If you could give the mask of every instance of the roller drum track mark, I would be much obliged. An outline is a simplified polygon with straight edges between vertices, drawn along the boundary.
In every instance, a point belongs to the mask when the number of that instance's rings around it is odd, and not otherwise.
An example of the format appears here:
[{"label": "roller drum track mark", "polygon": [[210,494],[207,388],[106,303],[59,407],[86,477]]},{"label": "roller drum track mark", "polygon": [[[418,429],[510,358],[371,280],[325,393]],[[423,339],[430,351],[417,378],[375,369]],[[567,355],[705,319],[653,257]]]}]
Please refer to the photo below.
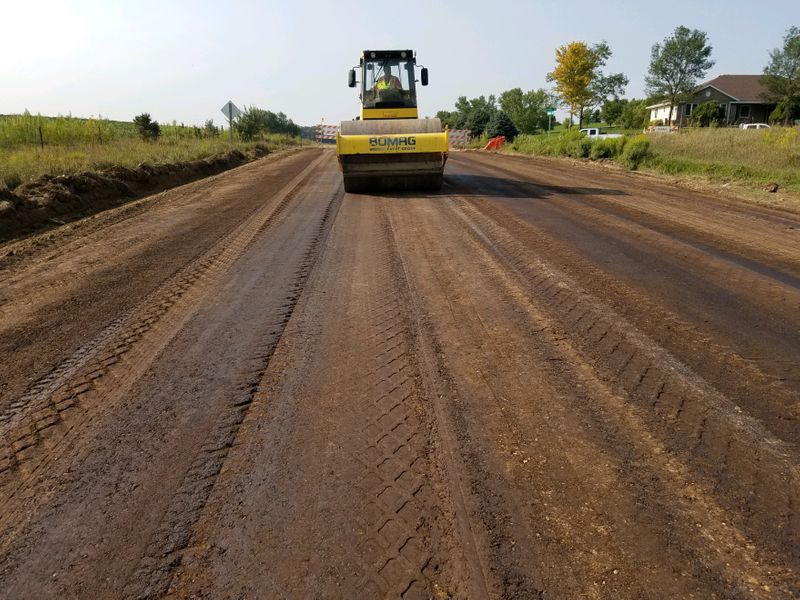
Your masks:
[{"label": "roller drum track mark", "polygon": [[329,231],[341,200],[339,188],[328,201],[315,234],[303,252],[301,260],[288,289],[290,293],[275,315],[273,323],[266,325],[267,336],[246,362],[246,368],[239,372],[244,376],[237,383],[238,394],[233,397],[212,432],[203,444],[172,498],[161,524],[152,535],[144,555],[126,583],[122,596],[123,600],[154,600],[168,593],[176,569],[180,564],[183,552],[188,546],[192,537],[193,528],[207,502],[230,449],[233,445],[240,427],[259,388],[272,356],[299,299]]},{"label": "roller drum track mark", "polygon": [[[268,203],[203,255],[188,265],[124,316],[117,320],[48,375],[33,385],[0,416],[0,488],[7,502],[26,493],[34,474],[66,452],[65,443],[80,430],[88,429],[99,415],[110,409],[114,401],[145,371],[156,356],[194,312],[199,301],[212,290],[219,279],[242,254],[259,233],[269,226],[285,209],[304,182],[313,176],[324,156],[316,160],[275,195],[275,202]],[[17,528],[23,526],[25,520],[15,518],[15,511],[10,509],[1,518]],[[45,496],[38,493],[34,501],[41,501]]]},{"label": "roller drum track mark", "polygon": [[[718,497],[728,509],[739,515],[747,530],[758,537],[760,542],[780,553],[795,553],[800,535],[800,520],[793,511],[791,498],[800,494],[800,469],[791,450],[769,433],[759,421],[743,414],[738,407],[619,315],[582,289],[566,275],[557,271],[511,235],[496,219],[498,215],[483,212],[462,199],[454,204],[454,210],[474,239],[508,266],[518,279],[564,327],[568,337],[605,378],[635,404],[646,409],[643,413],[652,432],[693,469],[713,482],[719,491]],[[594,324],[588,329],[570,327],[569,314],[577,305]],[[721,463],[728,467],[724,472],[718,468]],[[651,384],[642,385],[646,378]]]}]

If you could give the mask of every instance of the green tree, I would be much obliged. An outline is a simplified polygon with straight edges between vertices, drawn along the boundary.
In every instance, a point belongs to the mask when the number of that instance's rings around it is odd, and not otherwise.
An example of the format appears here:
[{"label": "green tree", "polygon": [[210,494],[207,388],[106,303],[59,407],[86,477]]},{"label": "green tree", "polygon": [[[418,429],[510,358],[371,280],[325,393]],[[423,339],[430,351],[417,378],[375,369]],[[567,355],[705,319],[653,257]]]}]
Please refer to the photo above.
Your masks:
[{"label": "green tree", "polygon": [[512,121],[519,133],[533,134],[540,130],[546,129],[548,125],[548,118],[547,111],[552,102],[550,95],[544,89],[532,90],[524,92],[519,88],[513,88],[502,93],[499,98],[500,108]]},{"label": "green tree", "polygon": [[300,128],[289,118],[284,113],[280,112],[276,113],[256,107],[250,106],[245,109],[235,123],[235,127],[243,139],[250,141],[266,133],[281,134],[296,136],[300,134]]},{"label": "green tree", "polygon": [[161,129],[159,123],[151,119],[150,113],[142,113],[134,118],[134,124],[138,133],[143,140],[150,141],[155,141],[161,134]]},{"label": "green tree", "polygon": [[708,101],[697,106],[693,111],[691,118],[692,123],[696,126],[703,127],[716,126],[724,119],[725,113],[718,101]]},{"label": "green tree", "polygon": [[473,136],[479,136],[484,133],[487,125],[497,111],[497,105],[495,96],[491,95],[487,97],[481,96],[470,100],[465,96],[459,97],[455,104],[455,111],[450,112],[444,111],[438,111],[437,116],[452,129],[468,129]]},{"label": "green tree", "polygon": [[770,121],[781,122],[788,124],[800,115],[800,101],[788,99],[785,99],[778,103],[776,107],[770,115],[769,118]]},{"label": "green tree", "polygon": [[604,102],[601,108],[601,120],[609,125],[616,125],[618,122],[626,105],[628,104],[629,100],[625,99],[614,98]]},{"label": "green tree", "polygon": [[505,136],[508,141],[512,141],[518,135],[518,130],[511,118],[504,111],[500,110],[495,112],[487,124],[485,132],[489,137]]},{"label": "green tree", "polygon": [[673,110],[680,99],[688,94],[696,87],[697,83],[715,63],[711,58],[712,47],[708,44],[707,33],[696,29],[692,30],[680,25],[674,31],[673,35],[654,45],[651,50],[651,58],[648,74],[645,79],[647,91],[650,95],[668,99],[670,106],[668,125],[672,123]]},{"label": "green tree", "polygon": [[648,101],[644,99],[640,100],[633,99],[629,101],[625,101],[620,115],[615,124],[623,129],[643,129],[649,120],[649,112],[647,109]]},{"label": "green tree", "polygon": [[234,126],[244,140],[251,141],[261,134],[266,132],[270,118],[267,111],[254,106],[246,107],[234,123]]},{"label": "green tree", "polygon": [[[592,75],[592,79],[589,90],[591,95],[585,107],[586,108],[597,110],[601,105],[611,98],[616,99],[622,95],[629,82],[628,78],[622,73],[605,74],[601,70],[606,64],[612,53],[606,41],[592,46],[592,50],[597,59],[597,63]],[[596,121],[600,119],[592,119]],[[595,116],[593,112],[592,117]]]},{"label": "green tree", "polygon": [[436,114],[436,118],[439,118],[443,126],[446,126],[452,129],[457,129],[453,112],[440,110]]},{"label": "green tree", "polygon": [[765,67],[762,81],[768,92],[768,98],[778,103],[778,107],[769,118],[788,123],[794,118],[800,117],[800,28],[791,26],[784,37],[784,43],[782,48],[776,48],[770,52],[770,63]]}]

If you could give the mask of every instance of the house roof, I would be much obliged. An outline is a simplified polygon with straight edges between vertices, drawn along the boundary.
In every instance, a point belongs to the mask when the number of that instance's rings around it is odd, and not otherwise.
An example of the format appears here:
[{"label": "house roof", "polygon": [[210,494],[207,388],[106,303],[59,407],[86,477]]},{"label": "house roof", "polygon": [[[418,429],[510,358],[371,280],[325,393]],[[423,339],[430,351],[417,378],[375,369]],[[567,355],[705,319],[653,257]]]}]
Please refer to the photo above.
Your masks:
[{"label": "house roof", "polygon": [[762,75],[731,75],[725,74],[717,77],[698,86],[695,91],[699,91],[707,87],[712,87],[731,97],[736,101],[746,103],[767,103],[764,97],[767,90],[761,81]]}]

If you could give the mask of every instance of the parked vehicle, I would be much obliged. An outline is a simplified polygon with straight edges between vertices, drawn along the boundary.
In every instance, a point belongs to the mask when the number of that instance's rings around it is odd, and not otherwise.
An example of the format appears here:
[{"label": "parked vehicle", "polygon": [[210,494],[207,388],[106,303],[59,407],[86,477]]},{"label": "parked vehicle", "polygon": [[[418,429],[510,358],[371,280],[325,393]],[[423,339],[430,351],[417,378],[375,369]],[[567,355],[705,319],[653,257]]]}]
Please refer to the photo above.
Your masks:
[{"label": "parked vehicle", "polygon": [[599,128],[585,128],[580,130],[580,133],[584,134],[592,140],[604,139],[619,138],[624,136],[622,134],[602,133]]},{"label": "parked vehicle", "polygon": [[771,129],[770,125],[763,123],[743,123],[738,126],[742,129]]}]

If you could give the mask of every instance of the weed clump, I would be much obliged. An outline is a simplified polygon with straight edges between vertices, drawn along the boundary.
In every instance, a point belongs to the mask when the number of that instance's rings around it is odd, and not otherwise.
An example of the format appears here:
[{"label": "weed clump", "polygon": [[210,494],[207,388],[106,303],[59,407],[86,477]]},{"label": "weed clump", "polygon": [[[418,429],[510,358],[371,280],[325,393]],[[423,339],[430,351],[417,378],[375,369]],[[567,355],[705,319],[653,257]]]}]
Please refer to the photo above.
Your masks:
[{"label": "weed clump", "polygon": [[650,156],[650,142],[648,138],[642,135],[631,139],[625,144],[620,157],[621,163],[629,169],[634,170],[638,169],[642,162]]},{"label": "weed clump", "polygon": [[594,160],[615,158],[621,155],[626,144],[626,137],[596,140],[592,140],[577,130],[573,129],[562,133],[550,135],[522,135],[517,138],[512,146],[514,150],[527,154],[551,156],[564,156],[579,159],[588,158]]},{"label": "weed clump", "polygon": [[616,158],[622,154],[628,138],[622,137],[620,138],[600,139],[593,143],[591,149],[589,157],[593,160],[610,159]]}]

